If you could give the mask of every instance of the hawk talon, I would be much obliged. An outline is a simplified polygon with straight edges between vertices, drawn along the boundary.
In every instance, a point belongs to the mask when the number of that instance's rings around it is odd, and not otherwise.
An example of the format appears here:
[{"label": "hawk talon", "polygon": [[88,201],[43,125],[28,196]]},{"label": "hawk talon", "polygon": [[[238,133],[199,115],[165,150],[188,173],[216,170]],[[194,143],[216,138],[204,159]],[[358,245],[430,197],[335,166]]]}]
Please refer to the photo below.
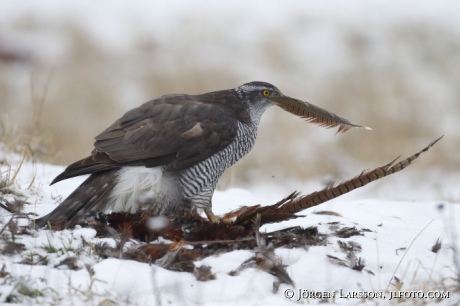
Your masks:
[{"label": "hawk talon", "polygon": [[204,211],[207,216],[208,220],[212,223],[220,223],[220,221],[214,214],[211,209],[206,208],[205,210],[204,208]]}]

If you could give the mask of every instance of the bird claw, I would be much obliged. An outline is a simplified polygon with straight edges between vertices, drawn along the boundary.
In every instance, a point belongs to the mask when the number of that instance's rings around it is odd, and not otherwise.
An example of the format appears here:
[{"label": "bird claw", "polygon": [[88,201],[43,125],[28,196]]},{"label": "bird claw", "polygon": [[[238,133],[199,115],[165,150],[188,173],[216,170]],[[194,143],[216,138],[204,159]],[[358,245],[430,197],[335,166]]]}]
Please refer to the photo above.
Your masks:
[{"label": "bird claw", "polygon": [[215,216],[211,209],[206,208],[205,210],[204,208],[204,211],[207,216],[208,220],[212,223],[220,223],[219,219]]}]

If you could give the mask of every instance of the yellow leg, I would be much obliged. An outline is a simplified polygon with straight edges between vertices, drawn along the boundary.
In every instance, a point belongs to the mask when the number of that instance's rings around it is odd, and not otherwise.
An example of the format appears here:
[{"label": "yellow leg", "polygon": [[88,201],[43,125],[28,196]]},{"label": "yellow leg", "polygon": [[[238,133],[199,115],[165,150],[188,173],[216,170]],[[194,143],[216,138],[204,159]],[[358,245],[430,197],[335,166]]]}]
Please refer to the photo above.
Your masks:
[{"label": "yellow leg", "polygon": [[205,208],[204,211],[207,216],[209,221],[213,223],[218,223],[220,222],[218,218],[215,216],[211,209],[212,208]]}]

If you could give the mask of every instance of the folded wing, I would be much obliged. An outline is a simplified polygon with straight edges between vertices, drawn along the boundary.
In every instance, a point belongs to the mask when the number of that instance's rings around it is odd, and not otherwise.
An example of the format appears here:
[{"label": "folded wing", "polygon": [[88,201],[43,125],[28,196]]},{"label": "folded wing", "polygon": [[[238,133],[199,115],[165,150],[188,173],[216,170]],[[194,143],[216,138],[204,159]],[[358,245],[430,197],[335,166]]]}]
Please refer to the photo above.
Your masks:
[{"label": "folded wing", "polygon": [[227,109],[220,105],[200,102],[192,95],[168,95],[145,103],[139,107],[128,112],[95,138],[94,149],[91,155],[67,167],[65,171],[55,178],[52,184],[71,177],[119,168],[123,166],[144,166],[149,167],[166,166],[166,171],[173,171],[185,169],[202,161],[228,146],[235,139],[237,131],[237,122],[234,116],[230,116]]}]

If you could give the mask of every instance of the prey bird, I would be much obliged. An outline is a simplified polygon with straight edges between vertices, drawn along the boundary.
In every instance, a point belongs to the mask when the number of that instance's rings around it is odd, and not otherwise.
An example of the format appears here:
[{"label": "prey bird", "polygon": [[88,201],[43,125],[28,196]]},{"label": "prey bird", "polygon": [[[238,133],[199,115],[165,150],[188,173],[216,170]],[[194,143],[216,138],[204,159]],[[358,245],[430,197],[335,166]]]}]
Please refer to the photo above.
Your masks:
[{"label": "prey bird", "polygon": [[338,127],[338,132],[344,132],[351,128],[368,128],[353,124],[347,120],[307,102],[285,96],[273,85],[263,82],[251,82],[232,89],[212,92],[199,95],[169,94],[147,102],[129,111],[95,138],[94,149],[89,156],[70,165],[51,184],[73,177],[90,174],[88,178],[53,211],[47,215],[36,220],[36,224],[40,227],[48,224],[59,227],[68,227],[77,223],[80,218],[91,212],[120,212],[135,213],[143,210],[147,210],[157,215],[175,217],[199,210],[204,211],[211,222],[220,222],[213,213],[211,200],[218,181],[225,170],[235,163],[252,149],[256,139],[259,122],[265,110],[274,105],[278,106],[309,121],[329,128]]}]

